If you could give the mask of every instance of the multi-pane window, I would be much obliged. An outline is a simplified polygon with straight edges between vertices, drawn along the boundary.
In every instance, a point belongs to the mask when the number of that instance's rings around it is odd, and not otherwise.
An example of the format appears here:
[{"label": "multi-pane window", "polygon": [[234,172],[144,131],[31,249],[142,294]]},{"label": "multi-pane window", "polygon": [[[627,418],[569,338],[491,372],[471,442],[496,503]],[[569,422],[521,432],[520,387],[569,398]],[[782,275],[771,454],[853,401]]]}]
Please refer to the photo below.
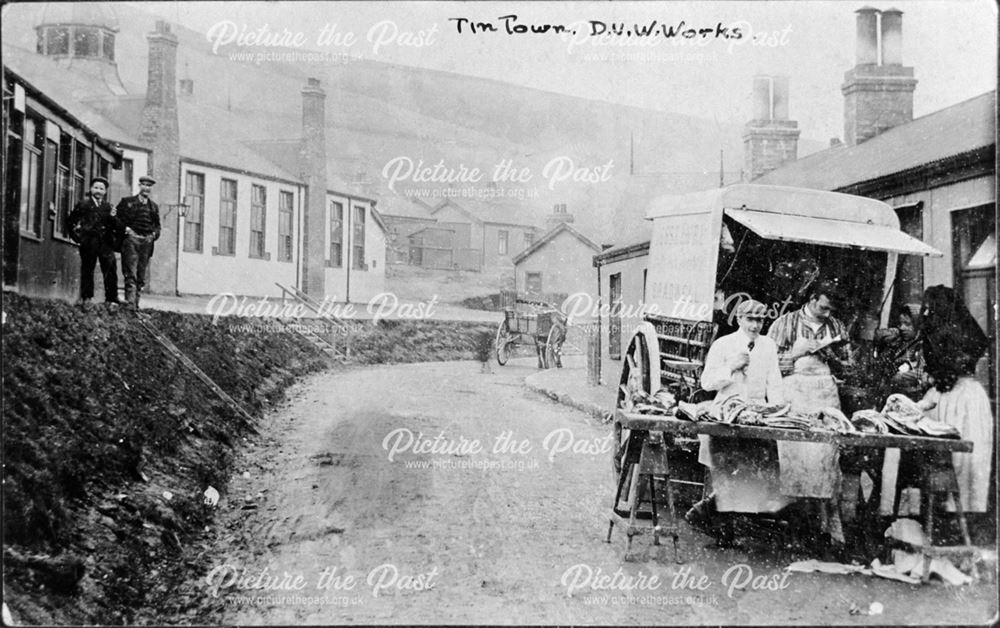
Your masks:
[{"label": "multi-pane window", "polygon": [[19,221],[21,231],[40,236],[41,188],[41,176],[42,152],[39,145],[41,136],[40,121],[29,117],[24,122],[22,168]]},{"label": "multi-pane window", "polygon": [[235,255],[237,200],[237,181],[228,179],[221,179],[220,188],[219,238],[217,253],[221,255]]},{"label": "multi-pane window", "polygon": [[75,153],[73,159],[72,177],[73,179],[73,187],[77,195],[81,197],[85,191],[89,189],[87,186],[90,163],[91,152],[89,147],[77,141],[75,144]]},{"label": "multi-pane window", "polygon": [[293,193],[282,190],[279,195],[278,250],[278,261],[292,262],[293,242]]},{"label": "multi-pane window", "polygon": [[185,199],[188,206],[185,217],[184,226],[184,251],[199,253],[203,251],[203,220],[204,210],[205,176],[200,173],[188,172],[186,176],[185,189]]},{"label": "multi-pane window", "polygon": [[343,262],[343,221],[344,217],[343,208],[343,204],[331,200],[330,207],[330,265],[334,267],[341,267]]},{"label": "multi-pane window", "polygon": [[265,258],[265,235],[266,213],[266,187],[254,184],[251,189],[250,238],[250,257]]},{"label": "multi-pane window", "polygon": [[506,230],[498,230],[498,255],[508,255],[509,232]]},{"label": "multi-pane window", "polygon": [[74,56],[83,57],[90,57],[99,56],[100,50],[100,43],[98,29],[76,27],[74,34]]},{"label": "multi-pane window", "polygon": [[368,270],[365,261],[365,224],[366,214],[365,207],[361,206],[354,206],[352,238],[353,268],[361,270]]},{"label": "multi-pane window", "polygon": [[527,231],[524,234],[524,241],[525,247],[531,246],[534,242],[535,238],[535,234],[533,232]]},{"label": "multi-pane window", "polygon": [[[56,170],[55,185],[56,212],[55,217],[54,233],[60,236],[68,237],[68,217],[73,205],[74,196],[71,175],[74,139],[67,133],[60,134],[60,140]],[[85,191],[79,190],[78,195],[82,198]]]},{"label": "multi-pane window", "polygon": [[54,55],[65,55],[69,54],[69,31],[65,26],[46,29],[47,45],[47,54]]},{"label": "multi-pane window", "polygon": [[103,39],[103,56],[110,61],[115,61],[115,38],[114,34],[105,31]]}]

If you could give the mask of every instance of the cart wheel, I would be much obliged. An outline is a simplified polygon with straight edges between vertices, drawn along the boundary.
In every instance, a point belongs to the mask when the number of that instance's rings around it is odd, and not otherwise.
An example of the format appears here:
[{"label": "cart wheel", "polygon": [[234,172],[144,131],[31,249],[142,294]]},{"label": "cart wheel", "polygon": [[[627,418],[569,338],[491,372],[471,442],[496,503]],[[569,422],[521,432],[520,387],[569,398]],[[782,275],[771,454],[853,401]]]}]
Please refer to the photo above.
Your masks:
[{"label": "cart wheel", "polygon": [[[623,367],[617,399],[617,407],[621,408],[627,403],[626,390],[630,392],[638,390],[651,393],[651,371],[649,362],[650,352],[642,335],[636,335],[631,341],[625,356],[625,363]],[[630,436],[630,430],[623,430],[617,420],[613,426],[613,440],[616,445],[613,449],[612,456],[613,467],[616,483],[621,473],[622,458],[625,454]]]},{"label": "cart wheel", "polygon": [[554,325],[549,332],[546,342],[545,349],[545,356],[546,368],[550,368],[554,366],[558,368],[562,368],[561,357],[563,343],[565,339],[565,331],[558,326]]},{"label": "cart wheel", "polygon": [[506,319],[500,323],[496,335],[495,348],[498,365],[505,365],[509,359],[510,355],[510,346],[512,341],[512,337],[509,331]]}]

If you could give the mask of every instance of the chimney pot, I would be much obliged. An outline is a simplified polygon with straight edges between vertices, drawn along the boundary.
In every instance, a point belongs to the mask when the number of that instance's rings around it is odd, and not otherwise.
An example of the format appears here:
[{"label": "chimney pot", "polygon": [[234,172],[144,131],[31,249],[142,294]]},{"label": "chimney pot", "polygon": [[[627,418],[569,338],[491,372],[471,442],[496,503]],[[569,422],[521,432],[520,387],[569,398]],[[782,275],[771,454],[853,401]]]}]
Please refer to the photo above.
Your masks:
[{"label": "chimney pot", "polygon": [[772,89],[773,120],[789,120],[789,77],[785,76],[774,76],[772,79],[773,91]]},{"label": "chimney pot", "polygon": [[883,65],[902,65],[902,11],[893,8],[882,12],[881,24],[882,42],[882,61]]},{"label": "chimney pot", "polygon": [[764,75],[757,75],[753,77],[752,90],[752,119],[757,120],[767,120],[771,119],[770,95],[771,85],[771,77]]},{"label": "chimney pot", "polygon": [[877,33],[877,20],[878,10],[867,6],[857,10],[856,65],[878,65]]}]

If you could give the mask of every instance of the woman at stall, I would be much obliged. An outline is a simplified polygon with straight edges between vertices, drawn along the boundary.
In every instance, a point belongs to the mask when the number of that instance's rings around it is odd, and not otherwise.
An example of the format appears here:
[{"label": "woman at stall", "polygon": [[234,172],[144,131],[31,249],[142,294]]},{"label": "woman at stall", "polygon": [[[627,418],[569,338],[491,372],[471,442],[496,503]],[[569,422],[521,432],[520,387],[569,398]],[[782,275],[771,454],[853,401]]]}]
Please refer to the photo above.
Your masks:
[{"label": "woman at stall", "polygon": [[[963,439],[973,441],[972,453],[952,453],[964,512],[986,512],[993,455],[993,418],[988,396],[984,388],[973,376],[976,363],[986,350],[988,340],[958,295],[950,288],[941,285],[928,288],[923,297],[921,336],[922,354],[928,381],[932,386],[918,403],[927,417],[957,427]],[[910,508],[904,508],[901,501],[899,514],[893,511],[897,477],[905,478],[907,473],[899,473],[899,455],[889,455],[895,450],[887,450],[883,472],[881,514],[890,516],[903,515],[914,510],[916,504],[910,499]]]},{"label": "woman at stall", "polygon": [[929,287],[925,292],[922,312],[923,354],[929,379],[934,385],[926,393],[921,404],[926,416],[954,426],[960,431],[963,439],[972,441],[975,447],[971,453],[953,453],[953,460],[960,490],[962,506],[965,512],[985,512],[987,507],[993,448],[993,418],[988,396],[984,388],[973,376],[977,362],[986,350],[988,339],[959,296],[950,288],[941,285]]}]

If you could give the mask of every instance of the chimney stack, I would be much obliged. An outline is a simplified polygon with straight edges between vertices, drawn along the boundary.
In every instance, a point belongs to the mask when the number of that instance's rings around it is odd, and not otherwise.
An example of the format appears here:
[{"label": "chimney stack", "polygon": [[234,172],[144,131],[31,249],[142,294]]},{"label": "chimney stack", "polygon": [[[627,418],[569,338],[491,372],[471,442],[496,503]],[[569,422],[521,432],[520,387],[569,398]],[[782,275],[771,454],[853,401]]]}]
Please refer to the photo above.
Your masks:
[{"label": "chimney stack", "polygon": [[149,50],[148,57],[147,90],[138,139],[152,147],[148,172],[157,182],[151,196],[160,207],[161,233],[157,248],[157,263],[150,265],[150,277],[147,283],[153,293],[177,294],[176,260],[180,213],[170,210],[170,206],[178,204],[178,192],[180,184],[179,145],[179,129],[176,84],[177,38],[166,21],[158,20],[154,32],[147,34]]},{"label": "chimney stack", "polygon": [[785,76],[756,75],[753,80],[752,97],[753,119],[748,122],[744,129],[744,175],[751,181],[784,164],[797,158],[797,141],[800,134],[797,122],[789,120],[789,79]]},{"label": "chimney stack", "polygon": [[[857,61],[855,67],[846,72],[842,92],[844,96],[845,143],[850,146],[859,144],[889,129],[913,120],[913,93],[917,84],[912,67],[902,66],[902,12],[894,8],[881,12],[870,7],[857,10]],[[881,30],[881,49],[878,40],[878,30]]]},{"label": "chimney stack", "polygon": [[550,230],[562,223],[573,223],[575,219],[574,215],[568,212],[567,203],[558,203],[553,205],[553,212],[546,217],[546,230]]},{"label": "chimney stack", "polygon": [[[326,202],[327,180],[326,172],[325,105],[325,93],[317,78],[308,78],[306,84],[302,89],[302,140],[301,151],[302,177],[306,184],[306,194],[305,211],[301,227],[303,236],[301,256],[303,290],[318,301],[325,297],[325,270]],[[349,247],[345,245],[343,253],[349,257],[343,261],[345,269],[350,262]],[[351,236],[345,228],[345,236]]]}]

